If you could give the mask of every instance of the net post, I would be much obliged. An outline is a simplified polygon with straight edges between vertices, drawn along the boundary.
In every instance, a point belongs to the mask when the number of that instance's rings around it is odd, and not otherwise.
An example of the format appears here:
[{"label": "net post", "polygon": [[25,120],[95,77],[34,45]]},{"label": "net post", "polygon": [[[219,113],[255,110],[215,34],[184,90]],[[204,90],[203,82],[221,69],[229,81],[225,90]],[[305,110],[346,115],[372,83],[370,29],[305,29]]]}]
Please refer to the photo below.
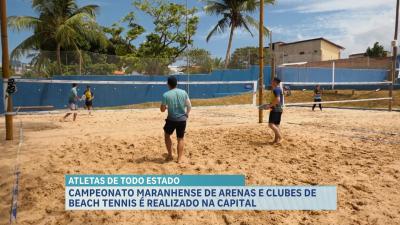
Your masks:
[{"label": "net post", "polygon": [[285,96],[284,87],[284,83],[282,82],[281,81],[280,86],[281,90],[283,94],[282,95],[282,106],[285,107]]},{"label": "net post", "polygon": [[[262,105],[263,101],[263,92],[264,76],[263,72],[264,66],[264,44],[263,40],[264,36],[264,1],[260,1],[260,6],[259,10],[260,10],[259,30],[259,65],[260,69],[259,80],[259,105]],[[263,123],[263,110],[259,108],[259,123]]]},{"label": "net post", "polygon": [[[0,0],[1,28],[1,33],[2,55],[2,62],[3,82],[4,82],[9,79],[10,75],[9,66],[10,68],[9,59],[8,44],[7,25],[6,4],[6,0]],[[13,108],[12,103],[12,98],[10,94],[6,95],[5,93],[3,97],[3,100],[6,104],[7,107],[4,109],[6,113],[5,117],[6,127],[6,140],[13,140],[13,117],[12,112]]]},{"label": "net post", "polygon": [[393,47],[392,66],[392,67],[389,73],[389,78],[388,80],[390,81],[389,88],[388,97],[392,99],[388,101],[388,111],[391,112],[393,108],[393,93],[395,77],[396,72],[397,68],[396,69],[397,59],[397,40],[396,40],[392,42]]},{"label": "net post", "polygon": [[397,39],[398,41],[398,33],[399,19],[399,15],[400,1],[398,0],[396,2],[396,14],[395,21],[394,38],[392,44],[393,49],[392,62],[392,70],[389,76],[391,83],[389,89],[389,98],[390,96],[391,100],[389,100],[389,108],[388,106],[389,111],[392,111],[393,103],[393,92],[395,76],[397,69],[397,65],[396,67],[397,62],[398,46]]},{"label": "net post", "polygon": [[332,65],[332,90],[334,90],[335,86],[335,63],[333,60]]}]

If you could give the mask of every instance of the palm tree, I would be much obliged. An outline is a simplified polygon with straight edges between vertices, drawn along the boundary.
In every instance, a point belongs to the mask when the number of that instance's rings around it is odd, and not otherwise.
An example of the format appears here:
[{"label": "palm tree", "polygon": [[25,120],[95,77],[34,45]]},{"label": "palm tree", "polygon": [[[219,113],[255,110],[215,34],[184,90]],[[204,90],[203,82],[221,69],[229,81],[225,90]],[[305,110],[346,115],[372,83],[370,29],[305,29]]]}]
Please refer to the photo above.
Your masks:
[{"label": "palm tree", "polygon": [[[259,8],[260,2],[259,0],[206,0],[206,5],[204,9],[207,14],[212,15],[223,16],[216,25],[210,32],[206,38],[207,42],[215,35],[218,33],[224,33],[230,27],[230,33],[229,37],[228,46],[225,59],[225,67],[229,66],[230,58],[230,54],[234,32],[236,29],[243,28],[247,31],[253,36],[253,34],[250,28],[251,26],[257,29],[259,28],[259,22],[250,15],[255,12]],[[276,0],[264,0],[265,3],[269,4],[273,4]],[[264,27],[265,33],[267,35],[269,34],[269,30]]]},{"label": "palm tree", "polygon": [[8,18],[8,26],[17,31],[24,30],[32,30],[33,34],[18,45],[11,53],[11,58],[18,58],[32,50],[37,50],[56,51],[57,62],[59,71],[61,73],[61,49],[72,49],[76,50],[80,56],[80,46],[85,42],[98,42],[103,35],[99,26],[95,21],[95,17],[98,5],[88,5],[81,7],[78,6],[75,0],[32,0],[32,8],[38,13],[39,17],[25,16],[12,16]]}]

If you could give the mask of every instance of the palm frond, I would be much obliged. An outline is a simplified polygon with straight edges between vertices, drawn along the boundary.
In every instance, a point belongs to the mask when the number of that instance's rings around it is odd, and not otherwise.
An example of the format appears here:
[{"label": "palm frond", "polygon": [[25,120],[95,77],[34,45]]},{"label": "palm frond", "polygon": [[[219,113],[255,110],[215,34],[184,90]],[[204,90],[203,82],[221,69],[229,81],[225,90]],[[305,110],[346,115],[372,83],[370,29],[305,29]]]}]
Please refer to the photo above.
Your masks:
[{"label": "palm frond", "polygon": [[230,24],[230,21],[228,17],[224,17],[223,19],[219,20],[216,26],[211,30],[207,36],[206,41],[208,42],[211,38],[213,36],[218,33],[222,33],[225,32],[226,28],[228,28]]},{"label": "palm frond", "polygon": [[30,51],[38,48],[40,41],[41,38],[40,35],[34,34],[23,41],[16,47],[14,49],[11,53],[10,58],[13,59],[17,59],[24,55],[25,55],[30,52]]},{"label": "palm frond", "polygon": [[55,1],[43,0],[32,0],[32,8],[36,11],[41,14],[53,14],[54,12],[54,8],[55,8],[57,3]]},{"label": "palm frond", "polygon": [[[250,1],[254,1],[254,3],[250,3],[249,7],[251,5],[253,5],[258,8],[260,6],[260,2],[262,1],[258,0],[247,0]],[[264,0],[265,5],[266,4],[269,4],[274,5],[276,1],[277,0]]]},{"label": "palm frond", "polygon": [[205,5],[204,10],[207,14],[212,15],[218,15],[223,13],[227,11],[229,11],[229,7],[227,5],[220,1],[206,1],[206,7]]},{"label": "palm frond", "polygon": [[77,9],[74,13],[75,16],[75,14],[86,13],[88,15],[89,15],[94,18],[98,12],[99,8],[99,6],[97,5],[88,5],[81,7]]},{"label": "palm frond", "polygon": [[[259,30],[259,26],[260,26],[259,22],[252,17],[248,15],[244,18],[246,22],[246,23],[250,25],[256,29],[257,31]],[[267,38],[268,37],[270,33],[270,30],[264,26],[263,28],[264,34]]]},{"label": "palm frond", "polygon": [[83,37],[89,41],[93,41],[97,42],[101,41],[101,38],[106,38],[102,31],[101,27],[97,24],[95,20],[86,13],[82,12],[80,13],[75,15],[71,17],[67,20],[65,22],[66,25],[72,27],[76,32],[78,35]]},{"label": "palm frond", "polygon": [[64,24],[71,26],[78,25],[82,25],[86,23],[87,22],[94,22],[93,18],[88,14],[83,12],[81,12],[73,15],[64,21]]},{"label": "palm frond", "polygon": [[253,36],[254,36],[249,26],[250,25],[251,25],[250,21],[249,23],[248,20],[241,15],[240,14],[238,26],[240,27],[244,27],[246,31],[247,30],[253,38]]},{"label": "palm frond", "polygon": [[9,17],[8,18],[8,26],[14,30],[19,31],[26,29],[31,30],[35,29],[35,27],[39,25],[42,21],[40,19],[30,16],[11,16]]},{"label": "palm frond", "polygon": [[64,47],[69,47],[73,46],[78,37],[78,34],[73,27],[66,25],[68,24],[63,24],[62,26],[61,24],[55,32],[55,40],[59,43]]}]

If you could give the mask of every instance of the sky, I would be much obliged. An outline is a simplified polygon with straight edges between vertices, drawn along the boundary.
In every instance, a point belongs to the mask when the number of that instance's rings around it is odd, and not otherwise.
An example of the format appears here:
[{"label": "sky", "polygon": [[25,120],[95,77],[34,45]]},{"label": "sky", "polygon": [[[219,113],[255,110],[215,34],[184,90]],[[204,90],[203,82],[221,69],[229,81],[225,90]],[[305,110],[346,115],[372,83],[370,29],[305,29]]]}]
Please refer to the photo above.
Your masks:
[{"label": "sky", "polygon": [[[275,5],[268,5],[265,9],[265,25],[272,30],[274,42],[279,41],[289,42],[312,38],[324,37],[346,48],[341,55],[345,57],[350,54],[364,52],[368,46],[372,46],[374,42],[379,42],[390,52],[390,44],[393,39],[395,22],[395,8],[396,0],[296,0],[276,0]],[[216,36],[206,43],[206,36],[218,20],[218,17],[208,15],[203,12],[204,3],[197,0],[188,0],[189,7],[197,7],[200,20],[197,33],[194,39],[194,47],[207,49],[214,56],[225,57],[229,32]],[[132,0],[77,0],[79,5],[96,4],[101,6],[97,17],[98,23],[104,26],[109,26],[119,20],[132,11],[138,11],[132,5]],[[38,15],[31,9],[31,0],[7,0],[8,15],[29,15],[33,16]],[[258,46],[258,35],[255,30],[253,37],[242,30],[237,30],[233,42],[233,49],[248,46]],[[10,51],[32,33],[30,31],[17,32],[9,29],[9,41]],[[152,20],[142,13],[137,12],[137,22],[145,27],[148,31],[152,30]],[[185,0],[171,0],[175,2],[185,4]],[[142,36],[134,44],[139,44],[144,40]],[[258,13],[252,16],[258,18]]]}]

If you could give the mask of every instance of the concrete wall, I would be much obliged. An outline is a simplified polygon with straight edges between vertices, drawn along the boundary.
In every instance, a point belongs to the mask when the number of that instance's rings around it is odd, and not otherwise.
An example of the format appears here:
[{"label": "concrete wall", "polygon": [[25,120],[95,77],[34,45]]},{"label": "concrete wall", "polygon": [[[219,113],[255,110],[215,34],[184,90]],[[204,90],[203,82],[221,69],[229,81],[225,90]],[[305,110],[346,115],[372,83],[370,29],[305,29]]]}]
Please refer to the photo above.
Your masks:
[{"label": "concrete wall", "polygon": [[303,62],[314,61],[321,61],[320,41],[311,41],[309,42],[303,42],[294,44],[284,45],[286,44],[281,45],[277,45],[275,48],[276,60],[278,65],[285,63]]},{"label": "concrete wall", "polygon": [[[284,68],[278,68],[277,73],[280,78],[284,81],[289,82],[332,82],[332,68],[304,68],[286,67]],[[385,70],[353,69],[348,69],[336,68],[335,71],[335,82],[369,82],[382,81],[386,80],[389,71]]]},{"label": "concrete wall", "polygon": [[387,69],[387,70],[391,69],[392,61],[391,57],[383,58],[375,58],[364,57],[360,58],[353,58],[345,59],[331,60],[315,62],[311,62],[301,66],[308,67],[317,67],[330,68],[332,67],[332,63],[335,62],[335,66],[338,68],[360,69]]},{"label": "concrete wall", "polygon": [[309,62],[313,62],[318,61],[340,59],[340,49],[337,47],[325,41],[321,40],[314,40],[312,41],[302,42],[290,44],[284,44],[278,45],[280,44],[275,45],[275,53],[277,65],[280,65],[284,63]]},{"label": "concrete wall", "polygon": [[340,59],[340,49],[336,46],[332,45],[332,44],[325,41],[321,41],[321,50],[322,54],[321,61],[329,60],[333,60]]}]

